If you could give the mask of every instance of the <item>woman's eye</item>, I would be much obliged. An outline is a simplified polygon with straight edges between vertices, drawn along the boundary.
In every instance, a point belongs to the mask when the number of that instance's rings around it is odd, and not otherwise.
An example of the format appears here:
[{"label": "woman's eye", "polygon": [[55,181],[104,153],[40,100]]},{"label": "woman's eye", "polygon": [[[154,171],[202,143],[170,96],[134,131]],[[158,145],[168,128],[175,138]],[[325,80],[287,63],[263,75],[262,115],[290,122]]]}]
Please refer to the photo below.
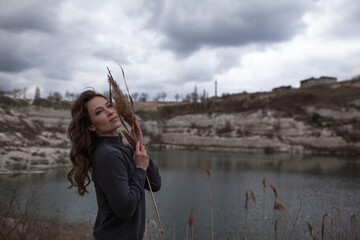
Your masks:
[{"label": "woman's eye", "polygon": [[97,115],[101,114],[102,111],[99,111],[95,112],[95,115]]}]

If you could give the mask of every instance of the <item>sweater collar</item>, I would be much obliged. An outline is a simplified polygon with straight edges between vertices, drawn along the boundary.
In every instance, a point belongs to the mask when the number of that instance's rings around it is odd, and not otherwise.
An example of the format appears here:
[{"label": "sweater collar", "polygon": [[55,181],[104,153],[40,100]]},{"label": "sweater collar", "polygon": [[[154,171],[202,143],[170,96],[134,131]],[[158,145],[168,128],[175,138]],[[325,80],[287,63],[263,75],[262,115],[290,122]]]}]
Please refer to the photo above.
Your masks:
[{"label": "sweater collar", "polygon": [[99,142],[104,142],[118,144],[122,145],[122,142],[120,136],[100,136],[102,137],[98,137]]}]

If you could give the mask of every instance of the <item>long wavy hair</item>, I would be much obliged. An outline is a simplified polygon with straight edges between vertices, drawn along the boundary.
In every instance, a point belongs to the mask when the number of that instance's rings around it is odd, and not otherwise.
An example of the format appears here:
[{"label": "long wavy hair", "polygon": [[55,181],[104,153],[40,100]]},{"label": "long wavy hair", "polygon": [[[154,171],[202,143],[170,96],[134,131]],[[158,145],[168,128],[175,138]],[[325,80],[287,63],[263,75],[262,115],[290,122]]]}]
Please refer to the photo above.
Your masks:
[{"label": "long wavy hair", "polygon": [[72,168],[66,177],[72,185],[68,188],[77,187],[79,195],[83,196],[86,193],[88,193],[87,188],[91,181],[92,163],[92,157],[98,142],[95,132],[88,130],[91,123],[88,111],[87,104],[89,101],[95,97],[102,97],[106,99],[106,97],[91,90],[87,90],[82,93],[75,101],[72,106],[71,112],[72,118],[68,128],[68,137],[71,143],[70,158],[72,164]]}]

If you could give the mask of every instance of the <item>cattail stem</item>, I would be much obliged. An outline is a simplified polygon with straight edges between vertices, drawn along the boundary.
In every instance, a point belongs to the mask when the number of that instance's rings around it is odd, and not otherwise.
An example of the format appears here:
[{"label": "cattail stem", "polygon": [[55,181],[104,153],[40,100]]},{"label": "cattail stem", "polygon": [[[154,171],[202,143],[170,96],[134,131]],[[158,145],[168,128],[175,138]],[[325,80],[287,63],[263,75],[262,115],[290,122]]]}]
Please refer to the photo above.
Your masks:
[{"label": "cattail stem", "polygon": [[214,240],[214,231],[213,216],[213,201],[211,188],[210,175],[209,178],[209,192],[210,196],[211,210],[211,239]]},{"label": "cattail stem", "polygon": [[264,228],[265,212],[265,208],[266,200],[265,195],[266,191],[265,193],[266,187],[266,178],[264,177],[262,182],[263,184],[263,206],[262,221],[262,240],[264,240]]},{"label": "cattail stem", "polygon": [[150,181],[147,175],[146,178],[149,188],[152,198],[154,205],[158,220],[160,227],[161,233],[164,234],[164,232],[161,221],[159,213],[155,199],[151,186]]}]

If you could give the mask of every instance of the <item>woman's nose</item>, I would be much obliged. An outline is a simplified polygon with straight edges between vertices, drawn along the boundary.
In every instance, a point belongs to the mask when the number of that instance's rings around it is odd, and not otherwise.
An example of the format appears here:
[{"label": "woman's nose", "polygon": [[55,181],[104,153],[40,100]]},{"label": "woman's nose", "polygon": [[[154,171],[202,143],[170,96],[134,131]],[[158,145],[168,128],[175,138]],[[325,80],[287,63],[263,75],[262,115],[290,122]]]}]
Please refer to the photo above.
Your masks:
[{"label": "woman's nose", "polygon": [[109,109],[107,109],[107,116],[111,116],[113,113],[114,112]]}]

